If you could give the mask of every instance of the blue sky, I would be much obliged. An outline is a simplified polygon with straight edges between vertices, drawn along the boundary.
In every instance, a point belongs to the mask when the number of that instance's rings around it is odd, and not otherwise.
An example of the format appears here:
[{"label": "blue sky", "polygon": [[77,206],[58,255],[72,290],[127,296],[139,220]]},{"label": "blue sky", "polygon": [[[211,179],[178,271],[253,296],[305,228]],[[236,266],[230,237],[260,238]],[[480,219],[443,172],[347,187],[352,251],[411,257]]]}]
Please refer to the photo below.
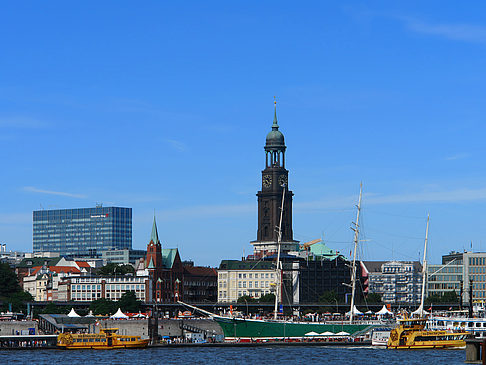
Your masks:
[{"label": "blue sky", "polygon": [[221,259],[236,259],[251,252],[250,241],[256,238],[257,208],[256,193],[261,187],[265,137],[273,120],[273,96],[277,95],[279,124],[286,138],[290,188],[294,191],[294,238],[304,241],[323,236],[328,245],[348,255],[353,243],[350,222],[354,220],[360,180],[364,185],[361,258],[368,260],[418,259],[423,248],[427,212],[431,214],[429,260],[438,263],[442,254],[462,249],[486,250],[486,227],[483,222],[486,193],[485,151],[486,43],[485,3],[473,1],[462,7],[451,1],[362,2],[187,2],[182,3],[110,1],[96,2],[29,1],[3,4],[0,19],[1,44],[0,71],[0,240],[13,250],[32,250],[32,210],[95,206],[95,202],[133,208],[133,248],[144,248],[149,240],[154,209],[163,246],[179,248],[183,259],[192,259],[200,265],[218,265]]}]

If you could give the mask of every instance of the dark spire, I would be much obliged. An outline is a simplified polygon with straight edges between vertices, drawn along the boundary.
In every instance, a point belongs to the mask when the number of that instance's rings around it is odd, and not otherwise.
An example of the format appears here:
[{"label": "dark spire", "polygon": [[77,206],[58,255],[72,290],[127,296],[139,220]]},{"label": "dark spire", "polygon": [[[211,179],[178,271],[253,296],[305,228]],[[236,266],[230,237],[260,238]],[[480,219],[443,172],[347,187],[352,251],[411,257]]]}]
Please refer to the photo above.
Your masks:
[{"label": "dark spire", "polygon": [[278,130],[279,127],[277,122],[276,105],[277,103],[274,95],[274,106],[275,104],[274,116],[272,128],[272,130]]}]

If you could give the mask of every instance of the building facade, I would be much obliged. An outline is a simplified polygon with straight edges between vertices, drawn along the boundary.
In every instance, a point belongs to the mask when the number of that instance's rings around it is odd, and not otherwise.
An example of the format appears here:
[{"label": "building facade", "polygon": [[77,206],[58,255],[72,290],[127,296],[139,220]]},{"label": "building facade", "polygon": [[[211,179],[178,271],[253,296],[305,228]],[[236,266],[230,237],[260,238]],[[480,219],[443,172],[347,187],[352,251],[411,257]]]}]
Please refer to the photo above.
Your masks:
[{"label": "building facade", "polygon": [[104,277],[94,276],[89,276],[87,277],[73,277],[58,286],[65,285],[69,288],[65,291],[70,293],[68,300],[77,301],[92,301],[103,298],[115,301],[119,300],[123,294],[129,291],[135,292],[137,300],[147,302],[151,302],[151,282],[148,276],[139,277],[135,276]]},{"label": "building facade", "polygon": [[132,212],[131,208],[97,206],[93,208],[65,209],[57,210],[41,210],[33,212],[33,252],[57,252],[62,256],[100,258],[102,251],[118,249],[132,249]]},{"label": "building facade", "polygon": [[218,302],[223,303],[233,303],[243,296],[250,296],[257,299],[264,295],[268,294],[275,293],[276,274],[275,269],[275,263],[270,261],[250,261],[228,260],[223,260],[218,270]]},{"label": "building facade", "polygon": [[415,304],[420,303],[422,288],[422,265],[417,261],[391,261],[387,262],[379,261],[362,261],[362,267],[368,276],[368,288],[370,293],[375,293],[380,294],[384,303],[397,304],[401,303],[406,304]]},{"label": "building facade", "polygon": [[183,300],[183,268],[178,249],[163,249],[159,239],[155,218],[154,216],[150,242],[147,246],[147,254],[145,264],[144,262],[145,269],[152,281],[152,297],[156,302],[165,303],[171,303]]},{"label": "building facade", "polygon": [[183,297],[185,302],[192,303],[205,303],[210,302],[215,303],[218,298],[218,274],[215,268],[195,266],[186,262],[184,263],[183,280]]}]

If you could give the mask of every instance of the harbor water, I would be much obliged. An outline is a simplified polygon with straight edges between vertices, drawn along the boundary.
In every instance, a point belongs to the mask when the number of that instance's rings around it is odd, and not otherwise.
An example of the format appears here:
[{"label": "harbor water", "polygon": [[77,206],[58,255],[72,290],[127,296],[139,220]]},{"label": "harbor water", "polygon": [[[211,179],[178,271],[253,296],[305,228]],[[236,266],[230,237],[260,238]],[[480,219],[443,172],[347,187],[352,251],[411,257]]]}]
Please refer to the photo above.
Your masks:
[{"label": "harbor water", "polygon": [[465,350],[390,350],[367,347],[307,347],[303,346],[295,347],[250,347],[240,348],[236,347],[216,348],[158,348],[115,350],[4,350],[0,349],[0,364],[67,364],[71,365],[82,364],[213,364],[335,364],[343,365],[366,364],[378,365],[383,364],[391,365],[395,364],[399,365],[412,364],[423,365],[444,364],[449,365],[465,363]]}]

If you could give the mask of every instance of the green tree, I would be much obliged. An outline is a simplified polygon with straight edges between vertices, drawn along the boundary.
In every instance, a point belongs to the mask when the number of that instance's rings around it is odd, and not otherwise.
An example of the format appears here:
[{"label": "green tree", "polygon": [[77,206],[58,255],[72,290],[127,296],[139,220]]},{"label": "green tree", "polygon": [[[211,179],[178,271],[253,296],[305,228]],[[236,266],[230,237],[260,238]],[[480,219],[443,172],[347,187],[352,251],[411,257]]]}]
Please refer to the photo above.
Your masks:
[{"label": "green tree", "polygon": [[0,263],[0,298],[5,298],[9,296],[22,290],[20,286],[16,275],[14,271],[10,267],[7,263]]},{"label": "green tree", "polygon": [[266,294],[260,297],[258,301],[262,303],[275,302],[275,295],[271,293],[267,294]]},{"label": "green tree", "polygon": [[369,293],[366,298],[366,301],[369,303],[375,303],[379,304],[382,303],[382,299],[380,294],[376,293]]},{"label": "green tree", "polygon": [[26,313],[27,309],[26,303],[28,302],[32,302],[33,298],[31,294],[22,290],[12,294],[8,297],[6,299],[7,303],[11,303],[12,305],[12,311],[15,312],[21,312]]},{"label": "green tree", "polygon": [[22,312],[26,313],[26,302],[33,301],[33,297],[28,293],[22,290],[15,273],[8,264],[4,263],[0,263],[0,300],[4,302],[3,310],[6,311],[11,303],[13,312]]},{"label": "green tree", "polygon": [[425,303],[428,304],[432,304],[436,303],[438,304],[443,303],[450,304],[454,304],[459,302],[459,298],[455,291],[453,289],[452,291],[446,292],[442,295],[438,294],[435,294],[431,295],[425,299]]},{"label": "green tree", "polygon": [[123,312],[127,312],[134,313],[140,311],[141,307],[141,302],[137,300],[136,295],[134,291],[126,291],[120,298],[116,303],[116,306],[120,308]]},{"label": "green tree", "polygon": [[101,298],[91,302],[90,306],[90,310],[96,315],[106,315],[113,314],[116,310],[116,304],[115,302],[105,298]]},{"label": "green tree", "polygon": [[256,300],[250,296],[248,295],[243,295],[237,299],[237,303],[245,303],[245,302],[249,303],[256,302]]},{"label": "green tree", "polygon": [[115,263],[110,263],[100,268],[99,273],[99,274],[104,275],[125,275],[131,273],[132,275],[135,271],[135,270],[133,266],[129,264],[119,265]]}]

